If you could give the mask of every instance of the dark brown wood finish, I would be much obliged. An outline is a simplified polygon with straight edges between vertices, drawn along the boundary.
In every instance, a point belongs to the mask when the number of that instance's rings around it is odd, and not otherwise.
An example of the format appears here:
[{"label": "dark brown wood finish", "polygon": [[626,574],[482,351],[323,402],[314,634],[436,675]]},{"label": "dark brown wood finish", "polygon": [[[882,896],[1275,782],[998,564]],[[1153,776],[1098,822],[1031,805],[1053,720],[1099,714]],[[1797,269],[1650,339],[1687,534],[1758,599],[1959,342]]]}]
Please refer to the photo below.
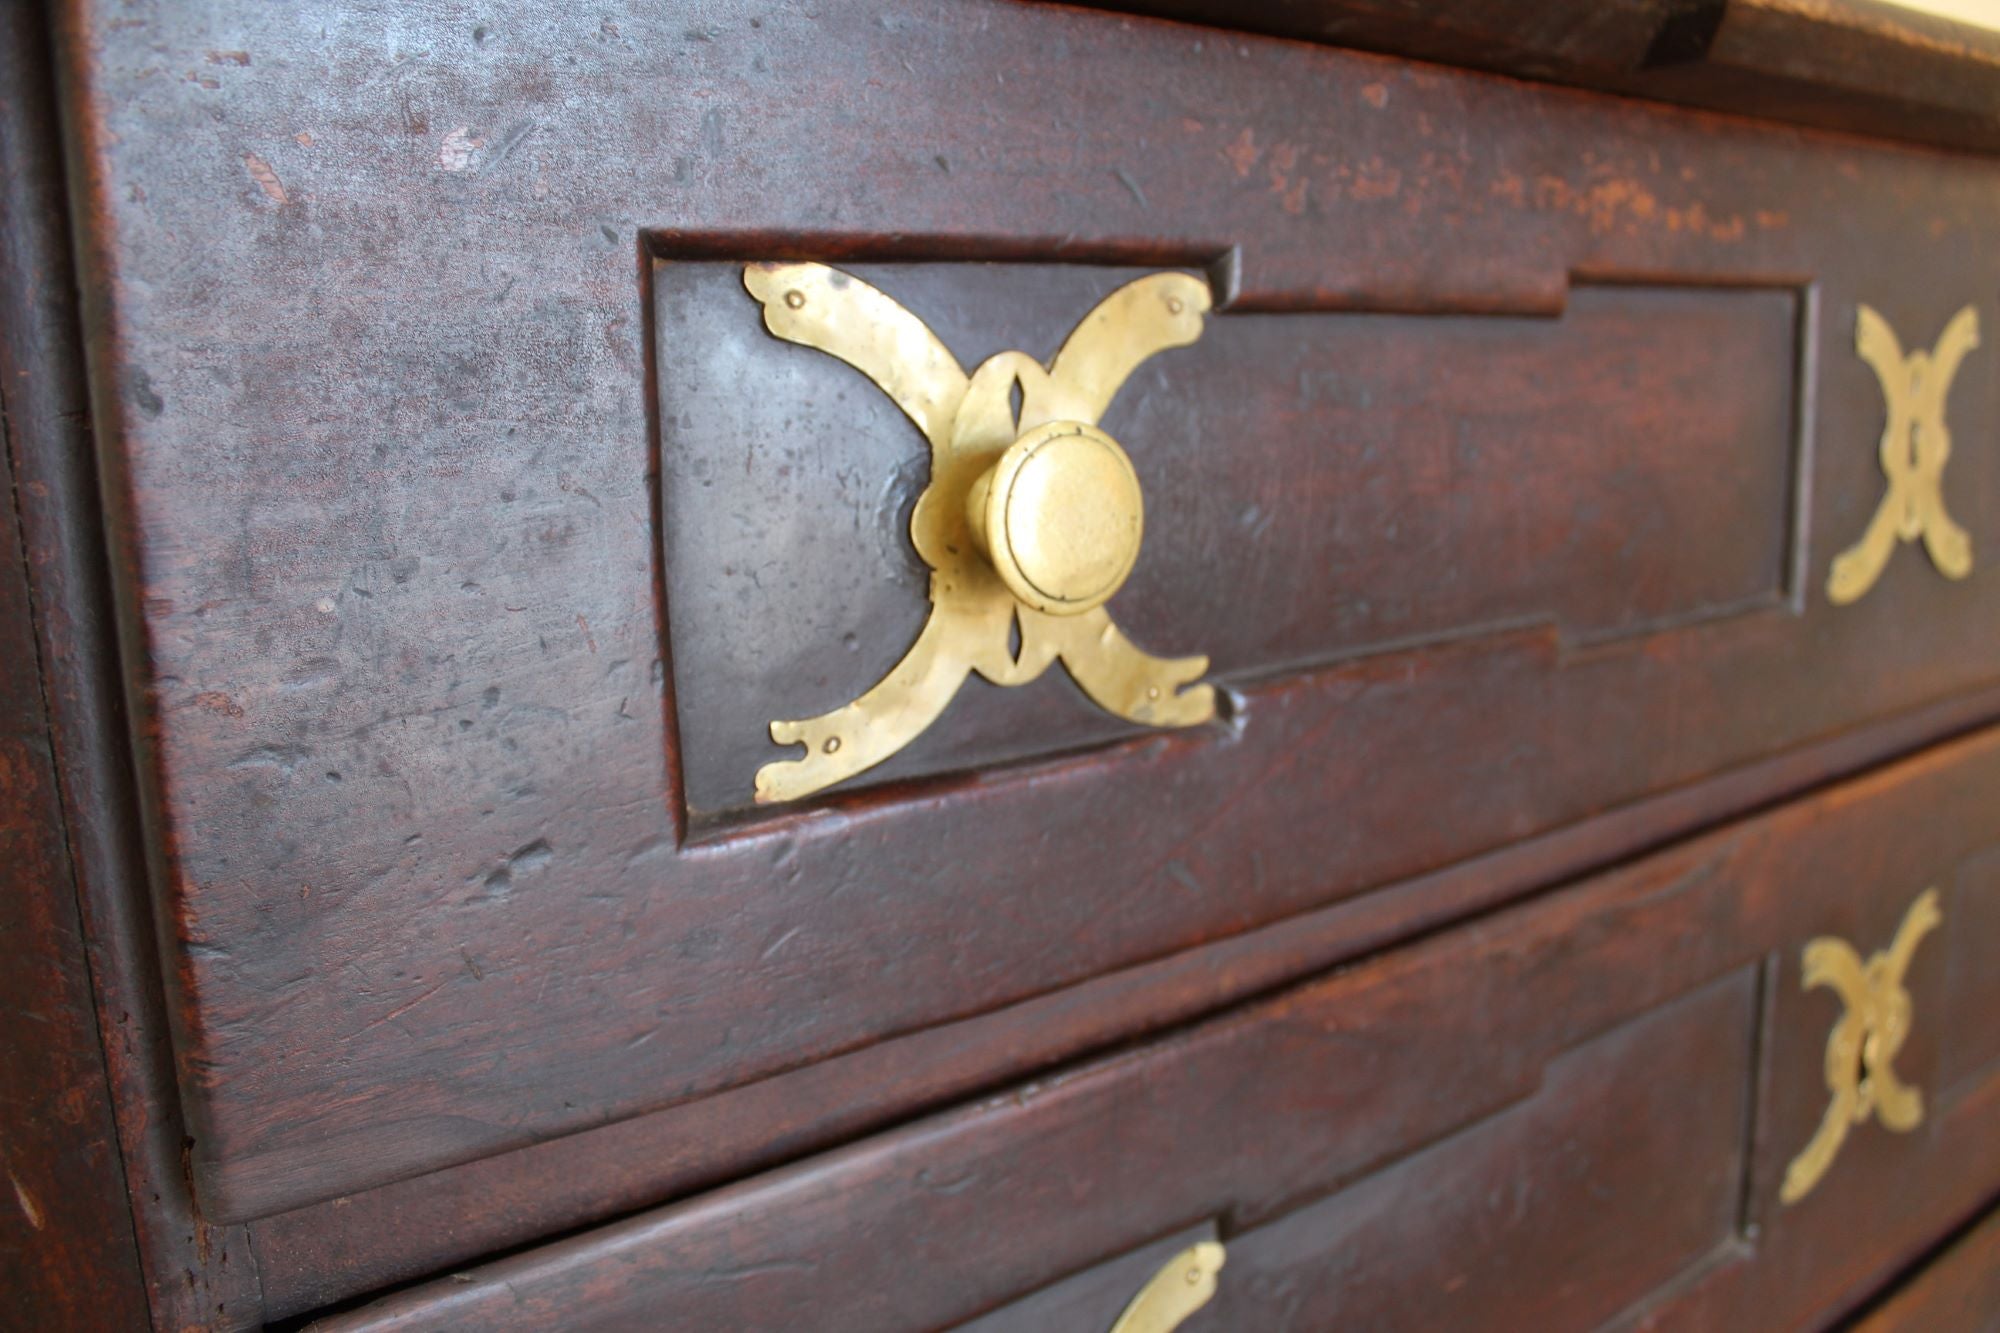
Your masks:
[{"label": "dark brown wood finish", "polygon": [[[2000,733],[1987,733],[1501,914],[1387,954],[1187,1030],[692,1202],[617,1224],[323,1321],[325,1330],[536,1327],[559,1315],[568,1326],[922,1328],[969,1317],[1208,1218],[1246,1262],[1193,1328],[1327,1327],[1347,1314],[1424,1308],[1459,1327],[1583,1327],[1612,1319],[1661,1328],[1818,1325],[1863,1297],[1982,1199],[2000,1165],[2000,1065],[1942,1087],[1953,1047],[1979,1036],[1944,1028],[1952,980],[1944,941],[1958,946],[1982,890],[1964,869],[1995,853],[1990,813],[2000,790]],[[1777,1202],[1778,1180],[1825,1110],[1821,1055],[1840,1006],[1799,986],[1801,949],[1821,934],[1880,948],[1924,884],[1941,887],[1945,924],[1908,970],[1915,1026],[1896,1068],[1927,1095],[1927,1120],[1913,1133],[1857,1125],[1820,1186],[1790,1207]]]},{"label": "dark brown wood finish", "polygon": [[[1878,500],[1879,391],[1844,348],[1861,299],[1925,342],[1954,308],[2000,289],[1983,233],[2000,181],[1984,163],[1622,104],[1292,45],[1057,9],[953,1],[874,12],[766,7],[588,17],[536,5],[402,10],[390,49],[362,13],[72,6],[66,28],[99,412],[121,464],[113,485],[139,645],[196,1180],[214,1217],[257,1215],[629,1116],[1236,934],[1990,682],[2000,651],[2000,606],[1903,552],[1869,602],[1830,613],[1816,589]],[[1805,284],[1801,439],[1812,451],[1789,606],[1581,649],[1542,624],[1244,683],[1235,729],[1144,739],[1075,759],[843,799],[718,840],[684,844],[658,561],[648,428],[645,282],[652,254],[891,256],[890,233],[917,255],[1169,262],[1227,254],[1234,311],[1557,312],[1572,276],[1712,287]],[[1954,397],[1953,507],[1982,550],[1994,541],[1993,374],[1972,362]],[[1247,599],[1210,577],[1160,633],[1192,645]],[[1773,530],[1704,532],[1725,569],[1755,569]],[[1483,567],[1482,552],[1445,552],[1433,581]],[[1781,440],[1758,440],[1746,464],[1786,455]],[[1730,310],[1777,294],[1709,292]],[[1038,63],[1089,77],[1015,78]],[[1608,533],[1574,558],[1614,560]],[[1525,485],[1566,497],[1558,472]]]},{"label": "dark brown wood finish", "polygon": [[1735,973],[1551,1061],[1534,1093],[1520,1103],[1279,1221],[1251,1229],[1229,1247],[1225,1295],[1206,1316],[1183,1325],[1192,1333],[1229,1328],[1251,1333],[1306,1333],[1335,1325],[1358,1329],[1584,1329],[1601,1327],[1735,1243],[1751,1082],[1744,1077],[1756,1023],[1756,975]]},{"label": "dark brown wood finish", "polygon": [[1574,875],[1629,849],[1652,846],[1786,791],[1797,791],[1950,734],[1969,718],[1991,715],[1996,697],[1978,697],[1742,770],[1437,873],[1389,895],[1372,895],[1312,912],[1213,946],[1079,985],[1005,1010],[941,1027],[702,1100],[251,1223],[267,1308],[275,1315],[297,1314],[615,1214],[627,1213],[788,1160],[1097,1046],[1135,1028],[1178,1021],[1451,920],[1476,905]]},{"label": "dark brown wood finish", "polygon": [[1206,1222],[1140,1247],[956,1327],[955,1333],[1045,1333],[1049,1330],[1072,1328],[1110,1329],[1133,1298],[1173,1257],[1192,1245],[1219,1238],[1213,1222]]},{"label": "dark brown wood finish", "polygon": [[1873,134],[1888,134],[1991,152],[2000,146],[2000,104],[1991,91],[2000,72],[2000,32],[1993,24],[1974,26],[1877,0],[1725,0],[1721,19],[1698,54],[1659,48],[1626,90],[1643,95]]},{"label": "dark brown wood finish", "polygon": [[1878,0],[1494,0],[1471,4],[1376,0],[1099,0],[1106,7],[1408,56],[1633,95],[1800,123],[1986,150],[2000,148],[2000,109],[1990,90],[2000,69],[2000,33]]},{"label": "dark brown wood finish", "polygon": [[[1735,1224],[1748,1084],[1741,1076],[1755,1018],[1755,974],[1739,972],[1553,1060],[1537,1090],[1522,1102],[1267,1226],[1256,1227],[1230,1242],[1217,1304],[1182,1325],[1192,1333],[1228,1328],[1264,1333],[1339,1327],[1371,1330],[1508,1328],[1577,1329],[1603,1326],[1663,1282],[1705,1259]],[[982,1333],[1099,1333],[1174,1251],[1200,1237],[1197,1229],[1089,1270],[965,1325]]]},{"label": "dark brown wood finish", "polygon": [[2000,1211],[1986,1216],[1959,1236],[1932,1261],[1853,1325],[1850,1333],[1993,1333],[2000,1328]]},{"label": "dark brown wood finish", "polygon": [[1954,1047],[1953,1058],[1940,1072],[1944,1080],[1952,1084],[1979,1077],[1987,1068],[2000,1063],[2000,1024],[1993,1021],[2000,1012],[2000,967],[1990,953],[1981,952],[1976,942],[2000,930],[2000,855],[1973,861],[1961,871],[1964,919],[1959,923],[1964,929],[1954,935],[1950,948],[1951,990],[1954,1007],[1950,1020],[1952,1030],[1965,1034]]},{"label": "dark brown wood finish", "polygon": [[[0,867],[0,958],[0,1100],[0,1325],[21,1329],[131,1328],[147,1318],[143,1285],[119,1168],[118,1148],[89,982],[41,691],[9,450],[0,451]],[[12,383],[0,383],[0,411],[12,407]]]},{"label": "dark brown wood finish", "polygon": [[19,1191],[6,1205],[9,1244],[1,1282],[7,1327],[111,1328],[225,1328],[256,1319],[255,1274],[240,1230],[210,1227],[194,1217],[159,980],[157,938],[146,907],[130,765],[79,334],[50,42],[40,5],[0,4],[0,405],[5,424],[5,533],[0,549],[8,591],[0,698],[11,711],[10,773],[18,780],[0,806],[7,834],[5,1014],[22,1018],[3,1035],[9,1112],[0,1142]]}]

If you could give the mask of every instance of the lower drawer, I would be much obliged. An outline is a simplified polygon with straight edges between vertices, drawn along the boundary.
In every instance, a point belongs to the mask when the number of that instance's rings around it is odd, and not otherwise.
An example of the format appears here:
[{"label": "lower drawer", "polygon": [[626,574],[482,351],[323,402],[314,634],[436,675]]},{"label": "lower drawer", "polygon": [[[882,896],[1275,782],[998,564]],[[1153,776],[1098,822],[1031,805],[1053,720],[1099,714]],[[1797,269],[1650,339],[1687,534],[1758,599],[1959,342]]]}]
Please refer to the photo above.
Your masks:
[{"label": "lower drawer", "polygon": [[1995,1210],[1974,1224],[1852,1326],[1851,1333],[2000,1333],[2000,1210]]},{"label": "lower drawer", "polygon": [[1179,1325],[1186,1329],[1812,1327],[1851,1307],[2000,1184],[2000,891],[2000,733],[1986,733],[1141,1045],[762,1177],[403,1293],[323,1322],[326,1329],[536,1328],[841,1329],[1107,1329],[1156,1272],[1185,1282],[1190,1245],[1219,1242],[1226,1254],[1213,1299]]}]

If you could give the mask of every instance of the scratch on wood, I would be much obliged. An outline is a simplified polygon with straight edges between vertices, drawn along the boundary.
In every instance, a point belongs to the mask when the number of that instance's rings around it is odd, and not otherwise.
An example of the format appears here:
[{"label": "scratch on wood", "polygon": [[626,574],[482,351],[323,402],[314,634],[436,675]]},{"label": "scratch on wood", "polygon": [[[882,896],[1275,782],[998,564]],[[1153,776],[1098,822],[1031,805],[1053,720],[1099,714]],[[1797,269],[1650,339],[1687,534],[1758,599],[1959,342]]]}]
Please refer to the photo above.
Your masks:
[{"label": "scratch on wood", "polygon": [[785,1272],[813,1273],[817,1270],[817,1262],[807,1259],[775,1260],[748,1264],[736,1267],[714,1269],[705,1275],[709,1279],[724,1282],[736,1282]]},{"label": "scratch on wood", "polygon": [[1132,195],[1141,208],[1149,207],[1146,196],[1136,181],[1122,168],[1114,168],[1113,173],[1118,180]]},{"label": "scratch on wood", "polygon": [[449,980],[438,982],[418,995],[358,1030],[355,1035],[359,1036],[386,1024],[392,1023],[401,1016],[432,998],[445,988]]},{"label": "scratch on wood", "polygon": [[1205,889],[1184,862],[1177,859],[1166,863],[1166,873],[1198,897],[1205,895]]},{"label": "scratch on wood", "polygon": [[32,1227],[37,1230],[43,1229],[45,1225],[44,1214],[31,1194],[15,1175],[10,1171],[8,1177],[20,1206]]}]

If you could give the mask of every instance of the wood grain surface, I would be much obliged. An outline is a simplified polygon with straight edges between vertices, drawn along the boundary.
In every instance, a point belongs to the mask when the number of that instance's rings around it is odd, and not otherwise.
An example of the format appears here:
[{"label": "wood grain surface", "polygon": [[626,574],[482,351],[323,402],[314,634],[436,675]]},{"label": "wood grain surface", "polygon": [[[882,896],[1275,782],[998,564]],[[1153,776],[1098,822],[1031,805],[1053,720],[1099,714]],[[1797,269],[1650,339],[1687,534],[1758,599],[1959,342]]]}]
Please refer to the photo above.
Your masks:
[{"label": "wood grain surface", "polygon": [[[1755,126],[1316,48],[1064,9],[945,0],[870,11],[777,5],[588,15],[531,3],[365,9],[76,4],[62,18],[93,373],[133,641],[194,1177],[211,1218],[262,1215],[668,1106],[1225,939],[1991,683],[2000,609],[1981,581],[1953,586],[1905,551],[1868,602],[1831,614],[1816,587],[1879,499],[1879,391],[1845,347],[1857,301],[1875,305],[1915,344],[2000,281],[1984,233],[1999,181],[1985,162]],[[1786,605],[1578,648],[1545,623],[1393,652],[1357,625],[1367,656],[1244,682],[1233,726],[842,799],[720,839],[687,840],[660,547],[660,477],[671,471],[644,292],[655,256],[1220,262],[1233,319],[1287,312],[1558,314],[1575,279],[1703,289],[1719,310],[1798,296],[1800,523],[1704,531],[1727,592],[1789,542]],[[1971,363],[1955,391],[1951,505],[1982,551],[1994,541],[1993,374]],[[1387,552],[1392,514],[1362,506],[1349,546],[1417,585],[1492,587],[1489,552],[1441,549],[1407,575]],[[1171,643],[1259,611],[1229,579],[1203,578],[1156,633]],[[1578,290],[1569,319],[1589,320],[1697,297]],[[1272,643],[1340,644],[1337,609],[1307,605]],[[1241,398],[1333,423],[1295,384],[1244,382]],[[1556,512],[1576,477],[1559,469],[1523,482],[1523,512]],[[1373,470],[1334,433],[1332,477],[1365,496]],[[1690,420],[1750,393],[1692,404],[1671,373],[1650,381]],[[1743,467],[1783,456],[1786,441],[1745,437]],[[1706,606],[1700,587],[1665,584],[1660,607]],[[1570,557],[1617,566],[1608,530]],[[1524,360],[1510,392],[1534,399],[1541,364]],[[1398,457],[1380,484],[1425,494]],[[773,558],[810,561],[805,531]],[[1759,338],[1761,312],[1721,336]]]},{"label": "wood grain surface", "polygon": [[1336,1325],[1361,1329],[1585,1329],[1602,1328],[1736,1239],[1751,1084],[1746,1075],[1756,1020],[1756,973],[1742,970],[1552,1060],[1534,1093],[1515,1106],[1426,1148],[1319,1203],[1239,1235],[1228,1247],[1226,1292],[1209,1311],[1183,1325],[1189,1332],[1306,1333]]},{"label": "wood grain surface", "polygon": [[146,903],[143,842],[135,812],[130,752],[79,324],[51,45],[41,5],[0,3],[0,418],[4,418],[4,599],[0,704],[9,714],[12,787],[3,806],[9,855],[1,897],[9,930],[0,1056],[7,1107],[0,1148],[19,1191],[6,1204],[3,1325],[64,1330],[246,1326],[260,1316],[255,1270],[241,1229],[211,1226],[195,1218],[160,980],[158,939]]},{"label": "wood grain surface", "polygon": [[[1990,715],[1996,699],[1976,696],[1881,727],[1862,728],[1828,744],[1807,748],[1428,875],[1390,894],[1367,895],[1139,968],[1129,969],[986,1015],[943,1026],[704,1099],[251,1222],[265,1307],[279,1316],[302,1313],[614,1215],[625,1215],[818,1150],[1111,1043],[1133,1030],[1172,1024],[1445,924],[1474,907],[1567,879],[1638,847],[1656,846],[1783,793],[1804,790],[1961,731],[1967,719]],[[1973,1060],[1983,1023],[1973,1023],[1952,1049]],[[1959,1011],[1977,986],[1953,988]],[[1987,910],[1975,895],[1967,909]]]},{"label": "wood grain surface", "polygon": [[[1896,1070],[1927,1095],[1926,1121],[1909,1134],[1859,1124],[1817,1190],[1790,1207],[1778,1203],[1779,1178],[1822,1118],[1824,1045],[1840,1006],[1799,983],[1803,945],[1824,934],[1879,948],[1922,885],[1940,885],[1947,934],[1962,933],[1970,893],[1962,868],[1994,853],[1991,805],[2000,790],[2000,733],[1988,732],[1469,925],[1385,954],[1185,1029],[717,1192],[454,1275],[322,1322],[325,1331],[536,1327],[559,1315],[570,1326],[926,1328],[973,1316],[1208,1218],[1246,1261],[1193,1328],[1325,1327],[1346,1312],[1429,1310],[1456,1327],[1729,1327],[1822,1325],[1887,1280],[1985,1197],[2000,1166],[2000,1066],[1948,1088],[1938,1078],[1949,1048],[1977,1036],[1944,1027],[1954,980],[1943,948],[1919,950],[1907,975],[1915,1023]],[[1924,839],[1894,836],[1921,820]]]},{"label": "wood grain surface", "polygon": [[1954,1238],[1933,1260],[1852,1326],[1855,1333],[1991,1333],[2000,1328],[2000,1214],[1989,1214]]},{"label": "wood grain surface", "polygon": [[[138,1327],[148,1318],[130,1211],[125,1197],[116,1137],[44,708],[20,528],[12,500],[14,480],[9,450],[0,450],[0,864],[6,867],[0,890],[0,997],[0,1325],[27,1330]],[[11,406],[11,384],[0,388],[0,410]]]},{"label": "wood grain surface", "polygon": [[1495,0],[1470,5],[1413,0],[1278,0],[1250,6],[1222,0],[1105,0],[1105,7],[1416,57],[1590,88],[1813,125],[1988,151],[2000,148],[2000,113],[1990,91],[2000,67],[2000,30],[1956,21],[1886,0]]}]

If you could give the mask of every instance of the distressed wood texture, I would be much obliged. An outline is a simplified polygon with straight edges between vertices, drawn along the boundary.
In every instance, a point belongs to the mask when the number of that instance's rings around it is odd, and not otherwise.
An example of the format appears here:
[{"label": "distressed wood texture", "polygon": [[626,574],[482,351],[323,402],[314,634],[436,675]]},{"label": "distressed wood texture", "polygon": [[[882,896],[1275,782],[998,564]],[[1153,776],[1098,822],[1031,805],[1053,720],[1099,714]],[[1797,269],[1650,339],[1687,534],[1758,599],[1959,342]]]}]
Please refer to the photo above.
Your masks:
[{"label": "distressed wood texture", "polygon": [[11,1329],[115,1329],[223,1327],[255,1319],[254,1274],[239,1230],[209,1227],[194,1218],[159,981],[157,938],[145,911],[140,833],[137,826],[79,331],[49,38],[39,4],[0,3],[0,422],[0,697],[7,781],[0,809],[0,1172],[0,1324]]},{"label": "distressed wood texture", "polygon": [[[1971,1070],[1960,1048],[1984,1035],[1948,1026],[1957,952],[1990,957],[2000,938],[1972,936],[1995,884],[1977,868],[2000,852],[1990,814],[2000,793],[2000,733],[1991,731],[1185,1029],[716,1193],[489,1264],[320,1322],[325,1333],[545,1327],[916,1329],[1051,1310],[1083,1311],[1069,1328],[1098,1328],[1111,1299],[1101,1261],[1129,1279],[1137,1253],[1210,1219],[1230,1249],[1217,1298],[1188,1329],[1818,1327],[1850,1308],[1988,1196],[2000,1170],[2000,1063]],[[1801,950],[1819,935],[1881,948],[1924,886],[1938,887],[1945,923],[1907,970],[1914,1028],[1895,1069],[1926,1097],[1926,1119],[1908,1134],[1858,1124],[1818,1188],[1786,1207],[1778,1184],[1825,1111],[1824,1048],[1840,1005],[1801,986]]]},{"label": "distressed wood texture", "polygon": [[[1853,770],[1869,757],[1933,740],[1992,708],[1993,699],[1976,697],[1954,706],[1758,765],[1448,869],[1389,894],[1369,895],[1137,969],[1125,970],[988,1015],[947,1025],[694,1102],[251,1222],[266,1308],[277,1316],[298,1314],[617,1214],[626,1214],[816,1150],[1098,1046],[1140,1026],[1168,1024],[1450,920],[1479,902],[1570,877],[1624,849],[1658,844],[1782,790],[1797,790]],[[1988,1028],[1982,1018],[1963,1029],[1974,1034]]]},{"label": "distressed wood texture", "polygon": [[2000,71],[2000,33],[1878,0],[1487,0],[1471,5],[1402,0],[1272,0],[1249,6],[1225,0],[1103,0],[1106,7],[1386,52],[1627,94],[1802,123],[1992,151],[2000,146],[2000,108],[1990,91]]},{"label": "distressed wood texture", "polygon": [[1217,1227],[1210,1221],[1158,1240],[1062,1280],[999,1309],[956,1326],[955,1333],[1032,1333],[1069,1328],[1110,1329],[1132,1299],[1163,1267],[1167,1261],[1191,1245],[1218,1240]]},{"label": "distressed wood texture", "polygon": [[[23,1330],[136,1327],[147,1319],[145,1296],[119,1165],[118,1147],[91,991],[40,682],[20,527],[13,502],[14,479],[9,450],[0,450],[0,868],[0,1078],[0,1325]],[[10,406],[12,385],[0,386],[0,410]]]},{"label": "distressed wood texture", "polygon": [[[949,0],[872,9],[781,4],[589,13],[533,4],[264,8],[74,2],[64,13],[91,360],[133,643],[193,1175],[210,1218],[256,1217],[627,1118],[1209,946],[1518,844],[1923,710],[1972,710],[2000,658],[2000,599],[1985,578],[1952,584],[1905,550],[1867,601],[1833,611],[1819,589],[1879,501],[1880,391],[1848,348],[1859,301],[1923,344],[1958,307],[2000,291],[2000,259],[1984,241],[2000,178],[1987,162],[1650,107],[1293,44],[1068,9]],[[1229,295],[1195,400],[1173,400],[1178,368],[1133,386],[1133,450],[1187,462],[1186,477],[1147,472],[1158,525],[1130,601],[1161,649],[1240,653],[1232,725],[1101,745],[1036,712],[1032,763],[896,782],[727,828],[686,822],[678,694],[715,684],[665,652],[685,563],[662,572],[660,512],[689,480],[667,388],[713,350],[649,334],[653,263],[780,253],[850,261],[1214,262]],[[1959,373],[1948,501],[1982,553],[1996,543],[1995,379],[1984,351]],[[1229,987],[1194,953],[1182,981],[1121,1013],[1008,1034],[1019,1060],[1127,1035]],[[1424,407],[1426,375],[1439,400],[1482,410],[1523,469],[1482,469]],[[817,523],[773,528],[769,584],[816,577]],[[1272,564],[1216,555],[1247,498],[1262,506]],[[1242,414],[1260,429],[1209,458],[1167,432]],[[1612,486],[1627,523],[1592,526],[1576,502],[1579,466]],[[912,1106],[928,1075],[889,1055],[872,1095]],[[1564,576],[1551,562],[1629,573],[1629,604]],[[1499,874],[1453,891],[1460,912],[1530,886]],[[1442,536],[1436,506],[1494,534],[1476,550]],[[1068,284],[1027,313],[1044,329],[1076,315]],[[1291,578],[1315,597],[1280,617],[1269,591]],[[1488,506],[1561,524],[1515,534]],[[1052,679],[1024,707],[1066,708]],[[1371,388],[1401,404],[1373,422]],[[819,1108],[773,1118],[775,1139]],[[1319,481],[1285,480],[1309,452]],[[1317,500],[1344,526],[1315,534]]]}]

